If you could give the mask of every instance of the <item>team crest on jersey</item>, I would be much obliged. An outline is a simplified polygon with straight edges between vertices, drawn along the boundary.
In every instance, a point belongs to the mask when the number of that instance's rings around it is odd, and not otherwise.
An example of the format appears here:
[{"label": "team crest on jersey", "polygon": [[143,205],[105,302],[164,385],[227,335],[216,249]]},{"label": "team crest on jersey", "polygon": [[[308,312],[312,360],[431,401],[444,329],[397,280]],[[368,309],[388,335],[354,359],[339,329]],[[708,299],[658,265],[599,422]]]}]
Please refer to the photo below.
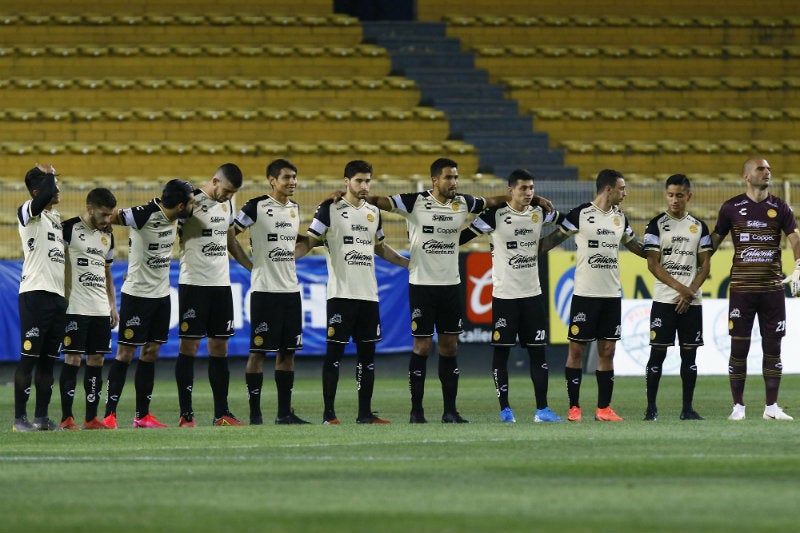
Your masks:
[{"label": "team crest on jersey", "polygon": [[776,210],[772,209],[769,209],[767,212],[767,216],[770,218],[774,218],[778,215],[777,214]]},{"label": "team crest on jersey", "polygon": [[258,335],[253,338],[253,344],[256,346],[262,346],[264,341],[262,336]]},{"label": "team crest on jersey", "polygon": [[185,321],[181,323],[180,328],[182,332],[186,332],[189,328],[189,324]]},{"label": "team crest on jersey", "polygon": [[620,218],[618,217],[614,217],[613,221],[615,226],[619,227],[621,224]]},{"label": "team crest on jersey", "polygon": [[368,213],[366,218],[369,222],[373,222],[375,219],[374,215],[372,213]]},{"label": "team crest on jersey", "polygon": [[134,335],[134,333],[132,329],[128,328],[129,329],[125,329],[124,334],[125,339],[130,340]]},{"label": "team crest on jersey", "polygon": [[531,217],[532,222],[537,223],[538,223],[539,219],[539,218],[537,213],[533,213]]},{"label": "team crest on jersey", "polygon": [[495,330],[493,334],[493,339],[494,341],[498,341],[500,338],[500,332],[496,330]]},{"label": "team crest on jersey", "polygon": [[32,346],[32,344],[30,340],[26,340],[23,344],[23,348],[26,352],[27,351],[31,350]]},{"label": "team crest on jersey", "polygon": [[691,225],[689,228],[689,232],[693,234],[697,233],[698,229],[698,227],[694,225]]},{"label": "team crest on jersey", "polygon": [[296,212],[293,210],[291,210],[290,213],[289,212],[291,218],[295,218],[296,216]]},{"label": "team crest on jersey", "polygon": [[570,332],[573,336],[578,334],[580,332],[580,328],[576,325],[573,324],[570,328]]},{"label": "team crest on jersey", "polygon": [[227,214],[228,209],[228,205],[226,204],[222,204],[221,209],[222,207],[223,212],[226,212]]},{"label": "team crest on jersey", "polygon": [[335,334],[335,329],[333,326],[329,326],[327,330],[327,335],[329,338],[334,336]]},{"label": "team crest on jersey", "polygon": [[108,238],[106,236],[102,236],[101,239],[101,243],[104,245],[108,245]]},{"label": "team crest on jersey", "polygon": [[412,332],[416,331],[418,327],[417,322],[413,320],[412,320],[411,324],[411,328]]},{"label": "team crest on jersey", "polygon": [[65,336],[63,340],[63,344],[65,347],[69,347],[71,345],[72,341],[71,337],[69,336]]},{"label": "team crest on jersey", "polygon": [[451,204],[451,209],[455,212],[459,211],[460,203],[456,201]]},{"label": "team crest on jersey", "polygon": [[655,340],[656,336],[656,332],[653,330],[651,330],[650,333],[650,341]]}]

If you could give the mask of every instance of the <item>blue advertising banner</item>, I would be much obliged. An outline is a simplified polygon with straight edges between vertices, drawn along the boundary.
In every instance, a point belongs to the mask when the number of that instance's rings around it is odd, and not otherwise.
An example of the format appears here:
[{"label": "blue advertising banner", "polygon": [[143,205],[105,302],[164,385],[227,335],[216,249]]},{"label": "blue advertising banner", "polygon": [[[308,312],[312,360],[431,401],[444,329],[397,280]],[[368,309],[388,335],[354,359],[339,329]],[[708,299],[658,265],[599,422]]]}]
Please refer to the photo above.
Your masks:
[{"label": "blue advertising banner", "polygon": [[[376,272],[378,283],[383,340],[377,345],[377,353],[394,353],[410,351],[412,346],[408,300],[408,271],[376,257]],[[324,255],[303,257],[297,263],[297,271],[301,289],[304,314],[303,339],[304,349],[297,354],[303,356],[323,355],[325,351],[326,328],[326,293],[327,271]],[[0,361],[14,361],[19,359],[20,345],[19,317],[17,299],[22,261],[0,261],[0,289],[5,296],[0,307]],[[250,334],[249,307],[250,273],[232,260],[231,265],[231,285],[234,302],[234,325],[236,333],[229,341],[229,355],[248,355]],[[171,272],[171,289],[172,309],[169,340],[162,348],[160,355],[164,357],[176,357],[178,353],[178,278],[179,270],[177,261],[173,261]],[[127,267],[127,262],[115,262],[112,266],[112,272],[118,292],[116,301],[120,301],[119,293]],[[112,350],[116,351],[117,329],[112,334]],[[346,349],[346,353],[355,353],[355,347],[351,342]],[[207,355],[203,341],[200,354]]]}]

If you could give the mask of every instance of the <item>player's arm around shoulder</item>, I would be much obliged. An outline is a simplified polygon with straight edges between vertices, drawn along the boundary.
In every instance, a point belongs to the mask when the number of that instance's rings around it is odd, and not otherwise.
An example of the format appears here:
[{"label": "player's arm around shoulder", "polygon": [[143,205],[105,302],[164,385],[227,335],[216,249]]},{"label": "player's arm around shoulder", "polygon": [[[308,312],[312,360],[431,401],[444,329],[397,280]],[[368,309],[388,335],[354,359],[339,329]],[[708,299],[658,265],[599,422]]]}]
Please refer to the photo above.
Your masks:
[{"label": "player's arm around shoulder", "polygon": [[384,211],[390,212],[393,210],[394,206],[392,202],[388,196],[369,195],[366,199],[368,203],[375,206]]},{"label": "player's arm around shoulder", "polygon": [[376,255],[389,262],[400,267],[408,269],[410,259],[402,255],[395,250],[387,243],[381,241],[375,245],[374,249]]}]

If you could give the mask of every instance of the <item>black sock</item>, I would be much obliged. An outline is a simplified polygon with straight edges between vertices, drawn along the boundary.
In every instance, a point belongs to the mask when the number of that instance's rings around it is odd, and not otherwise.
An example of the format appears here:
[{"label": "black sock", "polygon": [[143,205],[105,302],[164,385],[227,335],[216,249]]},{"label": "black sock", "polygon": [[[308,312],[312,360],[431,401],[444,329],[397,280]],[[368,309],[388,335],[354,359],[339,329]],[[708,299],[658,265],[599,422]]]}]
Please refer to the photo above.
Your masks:
[{"label": "black sock", "polygon": [[656,401],[660,380],[662,374],[663,364],[667,354],[666,350],[662,350],[651,348],[650,356],[645,369],[646,375],[646,393],[648,408],[656,408]]},{"label": "black sock", "polygon": [[575,406],[580,407],[580,390],[583,372],[582,368],[577,368],[565,367],[565,377],[569,402],[570,407]]},{"label": "black sock", "polygon": [[439,377],[442,389],[444,413],[457,413],[456,402],[458,388],[459,370],[457,366],[457,359],[455,356],[451,357],[445,357],[439,354],[439,367],[438,365]]},{"label": "black sock", "polygon": [[[185,354],[179,353],[175,366],[175,376],[177,385],[180,415],[186,417],[193,415],[192,402],[192,394],[194,374],[194,357]],[[137,372],[137,389],[138,387],[138,370]]]},{"label": "black sock", "polygon": [[155,372],[155,363],[139,360],[137,366],[135,374],[135,379],[136,409],[135,418],[139,419],[149,414],[150,403],[154,386]]},{"label": "black sock", "polygon": [[227,357],[216,357],[210,356],[208,362],[208,375],[213,397],[214,409],[214,417],[217,418],[229,413],[228,399],[230,378],[230,374]]},{"label": "black sock", "polygon": [[697,379],[697,367],[695,362],[696,356],[696,349],[692,348],[680,349],[681,361],[680,374],[682,381],[682,396],[683,410],[687,411],[692,409],[694,391]]},{"label": "black sock", "polygon": [[495,346],[493,350],[492,369],[492,374],[501,410],[510,407],[508,397],[508,371],[507,367],[510,351],[510,347],[506,346]]},{"label": "black sock", "polygon": [[602,371],[597,370],[595,373],[598,387],[598,400],[597,407],[601,409],[608,407],[610,405],[613,393],[614,377],[614,370]]},{"label": "black sock", "polygon": [[324,418],[329,420],[335,418],[335,399],[338,386],[340,361],[344,352],[345,345],[340,343],[328,342],[326,355],[323,360],[322,377],[322,382],[324,406]]},{"label": "black sock", "polygon": [[291,414],[291,403],[293,388],[295,373],[294,371],[275,370],[274,375],[274,380],[276,384],[277,394],[277,417],[282,418]]},{"label": "black sock", "polygon": [[33,373],[33,369],[36,364],[37,358],[30,356],[22,355],[15,371],[14,381],[15,411],[15,418],[20,418],[27,415],[26,406],[30,395]]},{"label": "black sock", "polygon": [[98,408],[100,400],[102,387],[102,366],[91,366],[87,364],[85,368],[84,381],[84,389],[86,397],[86,412],[85,419],[87,422],[97,417]]},{"label": "black sock", "polygon": [[126,379],[127,371],[130,363],[120,361],[115,359],[112,364],[108,374],[107,383],[107,388],[105,414],[104,416],[108,416],[113,413],[116,413],[117,408]]},{"label": "black sock", "polygon": [[55,360],[48,356],[43,354],[38,358],[34,380],[36,392],[35,417],[47,417],[49,405],[51,399],[54,380],[53,368]]},{"label": "black sock", "polygon": [[73,407],[76,385],[77,387],[77,376],[80,366],[75,366],[64,363],[61,370],[59,381],[59,386],[61,399],[62,415],[61,421],[65,420],[69,417],[73,417]]},{"label": "black sock", "polygon": [[533,384],[537,409],[543,409],[548,407],[549,368],[546,361],[545,350],[545,346],[530,346],[528,351],[530,362],[530,376]]},{"label": "black sock", "polygon": [[251,423],[262,418],[261,405],[261,391],[263,387],[263,373],[260,372],[254,373],[247,372],[245,375],[246,385],[248,396],[250,411],[250,417]]},{"label": "black sock", "polygon": [[356,376],[358,395],[358,417],[360,418],[369,416],[372,412],[371,402],[374,389],[375,374],[374,369],[375,343],[358,343],[357,348],[357,353]]},{"label": "black sock", "polygon": [[419,414],[423,413],[423,402],[426,374],[427,356],[422,356],[412,353],[409,363],[409,388],[411,397],[412,411]]}]

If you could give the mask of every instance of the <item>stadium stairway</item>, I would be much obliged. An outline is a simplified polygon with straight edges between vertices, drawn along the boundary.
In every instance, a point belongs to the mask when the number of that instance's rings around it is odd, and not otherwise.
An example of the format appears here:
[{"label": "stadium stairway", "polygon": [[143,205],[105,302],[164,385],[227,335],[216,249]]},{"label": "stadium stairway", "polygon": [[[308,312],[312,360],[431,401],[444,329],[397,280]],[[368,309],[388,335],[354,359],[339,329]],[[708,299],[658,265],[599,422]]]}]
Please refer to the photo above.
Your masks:
[{"label": "stadium stairway", "polygon": [[542,179],[577,179],[577,168],[564,166],[562,151],[549,149],[547,133],[533,132],[532,117],[519,114],[517,101],[504,98],[502,85],[490,83],[486,70],[474,68],[474,54],[462,52],[459,38],[446,37],[446,24],[437,22],[366,22],[362,23],[365,43],[376,44],[388,50],[391,56],[393,72],[414,80],[420,89],[423,103],[441,110],[447,114],[450,125],[450,137],[472,144],[478,149],[480,165],[478,172],[491,173],[501,177],[507,176],[514,168],[526,168]]}]

